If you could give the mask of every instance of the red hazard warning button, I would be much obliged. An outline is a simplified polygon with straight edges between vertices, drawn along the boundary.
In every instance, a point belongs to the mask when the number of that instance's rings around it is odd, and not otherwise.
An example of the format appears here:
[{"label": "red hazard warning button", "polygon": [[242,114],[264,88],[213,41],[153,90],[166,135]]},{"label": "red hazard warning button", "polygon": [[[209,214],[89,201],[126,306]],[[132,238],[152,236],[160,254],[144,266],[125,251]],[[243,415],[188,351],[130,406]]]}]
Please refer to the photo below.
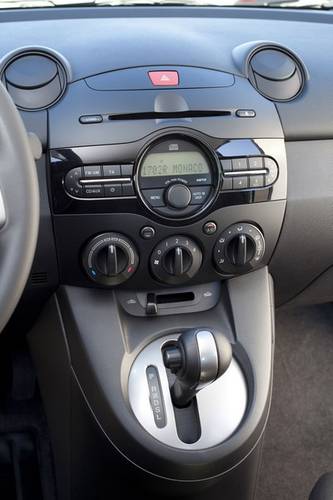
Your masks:
[{"label": "red hazard warning button", "polygon": [[154,86],[177,86],[179,83],[179,76],[177,71],[149,71],[148,74],[151,81]]}]

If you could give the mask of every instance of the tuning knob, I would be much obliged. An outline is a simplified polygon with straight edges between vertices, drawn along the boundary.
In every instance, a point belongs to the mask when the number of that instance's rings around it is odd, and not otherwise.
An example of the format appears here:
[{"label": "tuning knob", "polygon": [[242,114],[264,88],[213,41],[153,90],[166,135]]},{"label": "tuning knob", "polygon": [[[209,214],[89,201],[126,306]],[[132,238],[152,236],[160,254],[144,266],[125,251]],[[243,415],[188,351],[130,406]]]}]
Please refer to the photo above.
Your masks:
[{"label": "tuning knob", "polygon": [[191,239],[183,236],[175,236],[162,241],[156,246],[152,254],[150,261],[151,269],[154,276],[161,282],[169,284],[177,284],[182,283],[193,277],[200,268],[202,260],[202,254],[200,249],[196,243]]},{"label": "tuning knob", "polygon": [[237,274],[247,272],[259,265],[263,258],[265,250],[265,241],[263,235],[259,229],[252,224],[244,223],[239,223],[228,227],[220,236],[214,248],[213,256],[215,265],[219,272],[223,274]]},{"label": "tuning knob", "polygon": [[97,236],[90,241],[84,251],[83,256],[83,265],[89,277],[97,283],[110,286],[119,284],[125,281],[131,277],[137,269],[139,261],[138,255],[132,242],[124,236],[118,233],[104,233]]}]

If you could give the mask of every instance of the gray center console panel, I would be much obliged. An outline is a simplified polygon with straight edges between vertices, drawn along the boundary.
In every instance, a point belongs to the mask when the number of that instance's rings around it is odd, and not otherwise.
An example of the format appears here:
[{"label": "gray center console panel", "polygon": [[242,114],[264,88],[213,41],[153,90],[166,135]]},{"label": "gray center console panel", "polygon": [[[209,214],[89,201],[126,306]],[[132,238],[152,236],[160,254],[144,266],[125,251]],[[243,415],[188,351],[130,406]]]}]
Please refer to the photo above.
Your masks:
[{"label": "gray center console panel", "polygon": [[[249,274],[232,279],[217,287],[218,301],[207,310],[197,313],[155,317],[131,316],[122,306],[116,291],[68,287],[63,287],[50,301],[30,336],[30,342],[35,360],[54,444],[56,470],[61,491],[60,498],[107,498],[107,494],[132,470],[146,498],[152,496],[156,488],[179,498],[206,498],[209,489],[212,498],[223,493],[224,498],[251,499],[253,495],[261,441],[270,406],[274,336],[274,311],[272,282],[266,267]],[[159,441],[143,428],[135,416],[129,402],[129,375],[134,362],[152,342],[168,335],[175,335],[192,327],[208,329],[223,333],[232,345],[233,355],[246,381],[247,401],[244,417],[230,436],[216,436],[216,444],[199,450],[189,448],[183,449]],[[121,487],[130,491],[133,485],[125,481]],[[87,465],[87,456],[97,458],[89,461],[89,471],[84,472]]]}]

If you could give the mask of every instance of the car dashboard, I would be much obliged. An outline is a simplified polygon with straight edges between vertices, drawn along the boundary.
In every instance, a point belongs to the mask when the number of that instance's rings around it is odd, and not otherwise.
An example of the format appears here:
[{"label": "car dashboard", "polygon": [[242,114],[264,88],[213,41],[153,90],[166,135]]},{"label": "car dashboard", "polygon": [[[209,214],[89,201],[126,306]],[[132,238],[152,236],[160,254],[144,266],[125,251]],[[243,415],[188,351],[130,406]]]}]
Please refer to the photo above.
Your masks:
[{"label": "car dashboard", "polygon": [[[274,334],[274,305],[323,303],[333,299],[333,192],[332,171],[333,165],[332,12],[320,10],[228,7],[143,6],[139,7],[58,8],[3,11],[0,21],[0,77],[19,110],[27,130],[39,137],[43,152],[37,163],[41,200],[39,239],[34,262],[21,305],[34,321],[30,340],[51,430],[61,498],[91,498],[97,480],[107,492],[107,475],[104,468],[110,459],[116,471],[132,467],[159,492],[165,483],[169,495],[204,497],[208,482],[214,490],[218,477],[230,498],[253,499],[255,472],[259,463],[259,446],[268,416],[271,395]],[[195,406],[181,407],[170,389],[178,372],[169,370],[165,349],[180,346],[185,353],[193,333],[206,341],[216,332],[224,333],[232,346],[232,361],[219,393],[212,390],[209,400],[197,394]],[[92,465],[91,478],[82,479],[83,457],[69,465],[67,451],[59,444],[69,420],[73,434],[64,441],[77,452],[81,446],[111,454]],[[75,426],[75,417],[88,428],[94,444],[88,443]],[[54,410],[53,398],[64,406]],[[223,419],[213,420],[223,407]],[[205,410],[215,400],[212,412]],[[64,396],[61,387],[70,387]],[[119,464],[126,457],[126,468]]]}]

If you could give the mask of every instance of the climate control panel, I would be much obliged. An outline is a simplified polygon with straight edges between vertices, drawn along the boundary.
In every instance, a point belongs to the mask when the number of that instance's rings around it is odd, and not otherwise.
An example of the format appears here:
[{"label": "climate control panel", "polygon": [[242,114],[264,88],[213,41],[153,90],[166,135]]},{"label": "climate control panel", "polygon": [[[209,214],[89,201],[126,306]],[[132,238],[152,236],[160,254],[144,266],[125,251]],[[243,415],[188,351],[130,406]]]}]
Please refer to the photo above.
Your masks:
[{"label": "climate control panel", "polygon": [[[204,263],[204,257],[211,269],[215,270],[216,278],[246,273],[259,266],[264,258],[265,250],[265,240],[262,232],[252,224],[241,222],[230,226],[212,241],[214,245],[211,253],[205,253],[202,243],[186,235],[173,235],[158,242],[154,247],[148,257],[148,262],[143,258],[146,275],[149,273],[152,278],[159,283],[170,285],[181,285],[196,277]],[[82,261],[84,270],[91,280],[101,285],[108,286],[113,286],[121,284],[133,276],[138,269],[140,261],[137,245],[125,235],[115,232],[100,234],[91,239],[85,247],[83,252]]]}]

